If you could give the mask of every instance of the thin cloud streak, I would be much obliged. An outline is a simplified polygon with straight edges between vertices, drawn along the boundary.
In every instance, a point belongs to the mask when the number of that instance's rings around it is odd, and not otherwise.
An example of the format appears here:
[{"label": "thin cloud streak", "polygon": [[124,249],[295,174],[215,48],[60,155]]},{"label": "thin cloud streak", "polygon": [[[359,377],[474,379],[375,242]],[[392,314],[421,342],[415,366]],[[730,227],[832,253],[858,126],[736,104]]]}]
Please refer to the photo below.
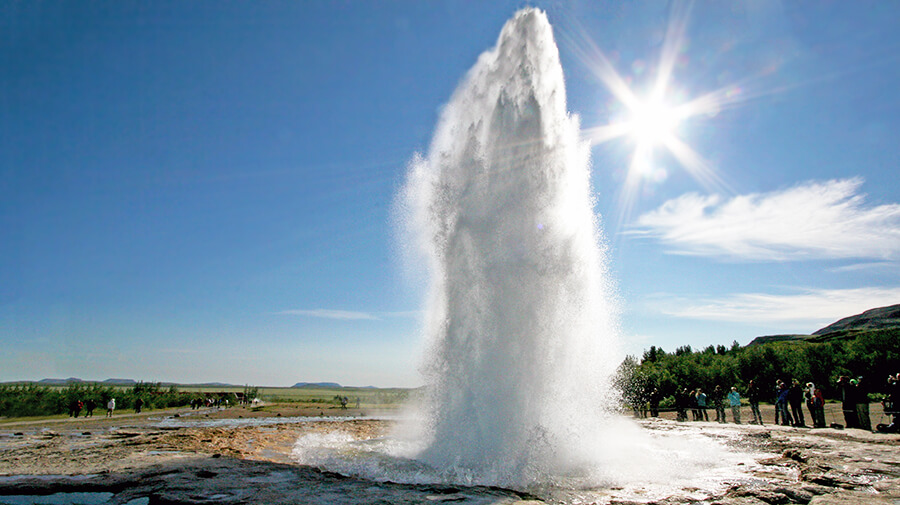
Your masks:
[{"label": "thin cloud streak", "polygon": [[285,315],[311,317],[318,318],[338,320],[382,320],[386,318],[413,318],[422,316],[422,311],[371,312],[325,309],[314,309],[310,310],[300,309],[293,309],[272,313],[275,315]]},{"label": "thin cloud streak", "polygon": [[857,314],[869,309],[900,303],[900,288],[870,288],[827,290],[806,289],[797,294],[778,295],[758,293],[735,294],[721,300],[707,300],[692,304],[688,303],[678,307],[670,306],[659,309],[665,314],[682,318],[729,322],[762,324],[791,322],[806,323],[810,325],[810,331],[816,331],[812,326],[829,324],[839,319]]},{"label": "thin cloud streak", "polygon": [[295,309],[276,312],[275,315],[290,315],[339,320],[379,320],[379,318],[372,313],[356,311],[321,309],[305,310]]},{"label": "thin cloud streak", "polygon": [[900,272],[900,263],[885,261],[883,262],[873,262],[859,263],[842,266],[829,269],[830,272],[834,273],[849,272],[853,272],[871,270],[880,270],[894,272]]},{"label": "thin cloud streak", "polygon": [[626,235],[656,238],[669,247],[671,253],[702,256],[718,256],[741,260],[784,261],[796,260],[864,258],[884,260],[900,259],[900,204],[866,205],[864,194],[858,192],[864,179],[852,178],[822,182],[810,181],[785,190],[737,196],[727,200],[717,195],[686,194],[666,202],[658,208],[640,216]]}]

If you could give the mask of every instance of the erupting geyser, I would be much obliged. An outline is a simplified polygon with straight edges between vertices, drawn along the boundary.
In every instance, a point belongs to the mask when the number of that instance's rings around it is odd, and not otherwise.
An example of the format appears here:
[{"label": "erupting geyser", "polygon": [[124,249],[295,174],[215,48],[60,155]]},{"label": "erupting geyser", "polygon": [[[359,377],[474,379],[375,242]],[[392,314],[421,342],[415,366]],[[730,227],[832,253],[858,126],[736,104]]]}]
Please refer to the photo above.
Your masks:
[{"label": "erupting geyser", "polygon": [[481,56],[444,110],[428,153],[413,160],[399,201],[413,242],[427,258],[431,282],[424,327],[430,348],[424,369],[427,385],[422,414],[395,437],[360,441],[347,434],[305,435],[296,442],[293,455],[297,462],[369,479],[411,483],[481,484],[527,490],[557,497],[573,492],[580,503],[582,491],[596,494],[612,484],[625,495],[645,499],[668,492],[669,486],[721,487],[724,453],[718,445],[693,434],[669,435],[649,434],[613,414],[610,378],[618,361],[615,310],[590,189],[589,148],[580,138],[578,119],[567,112],[563,74],[552,32],[544,12],[525,8],[504,26],[496,47]]},{"label": "erupting geyser", "polygon": [[430,263],[431,286],[425,329],[430,346],[425,372],[428,388],[426,411],[428,447],[418,456],[452,481],[520,485],[544,479],[578,463],[585,440],[601,423],[608,394],[608,377],[615,364],[615,327],[603,252],[590,189],[588,146],[580,140],[578,119],[567,112],[564,80],[557,47],[545,13],[525,8],[505,25],[495,48],[481,56],[445,108],[427,156],[413,161],[403,196],[411,226]]}]

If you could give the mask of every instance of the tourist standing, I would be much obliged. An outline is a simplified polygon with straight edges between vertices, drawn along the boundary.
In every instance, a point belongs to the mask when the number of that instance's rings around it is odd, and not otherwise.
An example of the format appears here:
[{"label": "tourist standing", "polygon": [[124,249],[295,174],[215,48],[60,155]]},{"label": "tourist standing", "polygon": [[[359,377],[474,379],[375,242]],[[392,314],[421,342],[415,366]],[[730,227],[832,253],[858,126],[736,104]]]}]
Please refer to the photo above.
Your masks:
[{"label": "tourist standing", "polygon": [[[659,415],[660,394],[657,388],[653,388],[649,396],[650,417],[658,417]],[[358,407],[358,399],[357,397],[357,409]]]},{"label": "tourist standing", "polygon": [[775,424],[778,424],[779,414],[781,417],[781,425],[788,426],[792,425],[792,419],[790,414],[788,411],[788,398],[790,389],[783,381],[779,380],[777,382],[776,397],[776,417]]},{"label": "tourist standing", "polygon": [[824,398],[820,389],[815,387],[812,382],[806,384],[805,396],[814,428],[825,428],[824,409]]},{"label": "tourist standing", "polygon": [[96,402],[92,399],[88,399],[85,403],[85,408],[86,410],[85,417],[91,417],[93,416],[93,412],[96,407]]},{"label": "tourist standing", "polygon": [[80,410],[79,406],[78,405],[79,401],[76,399],[72,399],[69,404],[69,416],[77,418],[79,414]]},{"label": "tourist standing", "polygon": [[814,428],[817,428],[817,418],[815,401],[814,394],[814,387],[812,383],[806,383],[803,392],[804,399],[807,406],[812,423]]},{"label": "tourist standing", "polygon": [[726,423],[725,413],[724,406],[725,395],[720,385],[716,385],[713,391],[712,396],[712,402],[716,412],[716,422],[722,423]]},{"label": "tourist standing", "polygon": [[[741,401],[740,395],[736,387],[733,386],[727,397],[730,405],[734,424],[741,424],[741,417],[740,413]],[[724,412],[723,417],[724,419]]]},{"label": "tourist standing", "polygon": [[805,427],[805,423],[802,406],[803,402],[803,391],[798,379],[792,379],[792,383],[788,393],[788,401],[790,405],[792,417],[794,421],[792,426],[799,427]]},{"label": "tourist standing", "polygon": [[707,411],[708,403],[708,399],[707,394],[703,393],[702,389],[698,388],[696,397],[699,414],[699,420],[708,422],[709,420]]},{"label": "tourist standing", "polygon": [[754,418],[751,424],[756,424],[763,425],[762,417],[759,408],[759,403],[761,399],[761,392],[759,386],[752,379],[748,385],[747,397],[750,404],[752,413]]},{"label": "tourist standing", "polygon": [[688,396],[688,392],[686,387],[679,392],[676,391],[675,398],[676,416],[676,420],[683,422],[687,421]]},{"label": "tourist standing", "polygon": [[689,398],[690,406],[692,413],[692,421],[700,421],[700,411],[698,405],[697,395],[700,390],[694,389],[689,394]]},{"label": "tourist standing", "polygon": [[823,392],[820,387],[814,386],[814,396],[817,407],[817,412],[818,416],[817,420],[820,428],[826,427],[825,413],[824,410],[825,400]]},{"label": "tourist standing", "polygon": [[842,409],[847,429],[848,428],[858,428],[858,419],[856,409],[856,402],[855,398],[856,388],[852,385],[850,380],[845,376],[840,376],[837,382],[840,389],[842,398]]},{"label": "tourist standing", "polygon": [[115,398],[111,398],[107,403],[107,412],[106,416],[111,418],[113,414],[116,407],[116,403]]},{"label": "tourist standing", "polygon": [[141,398],[137,398],[134,403],[134,407],[135,413],[140,413],[143,405],[144,403],[142,399]]},{"label": "tourist standing", "polygon": [[859,428],[869,431],[872,431],[869,411],[869,402],[866,383],[863,381],[863,377],[859,377],[859,378],[851,382],[857,390],[855,395],[857,416],[859,424]]},{"label": "tourist standing", "polygon": [[891,421],[889,425],[879,424],[877,428],[879,432],[888,433],[895,433],[900,432],[900,372],[895,376],[889,375],[887,379],[888,387],[888,395],[883,403],[884,411]]}]

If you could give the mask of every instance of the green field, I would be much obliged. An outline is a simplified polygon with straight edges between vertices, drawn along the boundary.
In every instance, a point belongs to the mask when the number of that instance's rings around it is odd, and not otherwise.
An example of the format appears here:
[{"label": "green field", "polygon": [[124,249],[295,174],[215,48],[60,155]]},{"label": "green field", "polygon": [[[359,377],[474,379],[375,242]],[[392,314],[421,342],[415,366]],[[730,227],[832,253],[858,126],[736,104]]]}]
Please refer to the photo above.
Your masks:
[{"label": "green field", "polygon": [[[336,396],[343,396],[348,398],[348,405],[355,406],[358,397],[361,407],[395,408],[399,406],[409,398],[416,390],[397,388],[376,389],[370,388],[355,388],[351,387],[335,388],[305,387],[300,388],[282,387],[259,387],[256,395],[260,400],[268,402],[281,402],[298,403],[314,405],[331,404],[337,404]],[[243,392],[245,387],[180,386],[179,391],[209,394],[225,392],[234,393]]]},{"label": "green field", "polygon": [[228,399],[231,405],[237,405],[240,398],[246,397],[248,401],[257,398],[266,403],[289,403],[305,407],[327,408],[341,406],[340,398],[346,398],[346,406],[374,409],[397,409],[419,390],[392,388],[317,387],[311,386],[298,388],[288,387],[225,386],[207,385],[177,385],[153,383],[140,383],[133,385],[113,385],[101,383],[76,382],[65,385],[58,384],[14,383],[0,384],[0,418],[13,418],[43,416],[64,416],[73,410],[75,403],[93,401],[99,411],[104,411],[108,399],[115,398],[117,410],[132,409],[139,398],[143,401],[145,410],[152,410],[188,406],[193,400],[209,398]]}]

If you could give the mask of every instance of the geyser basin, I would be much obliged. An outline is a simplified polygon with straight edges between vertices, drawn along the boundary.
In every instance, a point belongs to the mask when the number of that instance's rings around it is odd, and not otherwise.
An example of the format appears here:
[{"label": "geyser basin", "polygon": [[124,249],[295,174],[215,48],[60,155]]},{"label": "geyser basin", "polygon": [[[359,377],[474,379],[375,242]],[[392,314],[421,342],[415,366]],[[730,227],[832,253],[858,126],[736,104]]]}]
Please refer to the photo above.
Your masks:
[{"label": "geyser basin", "polygon": [[294,453],[298,461],[378,480],[499,486],[523,490],[600,488],[635,483],[681,483],[702,469],[708,473],[728,459],[726,450],[690,431],[660,439],[618,419],[611,406],[614,395],[608,379],[618,362],[616,318],[599,224],[593,212],[588,145],[581,140],[578,119],[567,112],[563,71],[547,15],[533,8],[518,12],[503,28],[495,48],[481,55],[445,108],[428,152],[411,163],[408,180],[400,199],[411,236],[429,265],[431,280],[424,329],[430,348],[425,367],[427,392],[414,437],[360,442],[336,435],[300,439]]}]

